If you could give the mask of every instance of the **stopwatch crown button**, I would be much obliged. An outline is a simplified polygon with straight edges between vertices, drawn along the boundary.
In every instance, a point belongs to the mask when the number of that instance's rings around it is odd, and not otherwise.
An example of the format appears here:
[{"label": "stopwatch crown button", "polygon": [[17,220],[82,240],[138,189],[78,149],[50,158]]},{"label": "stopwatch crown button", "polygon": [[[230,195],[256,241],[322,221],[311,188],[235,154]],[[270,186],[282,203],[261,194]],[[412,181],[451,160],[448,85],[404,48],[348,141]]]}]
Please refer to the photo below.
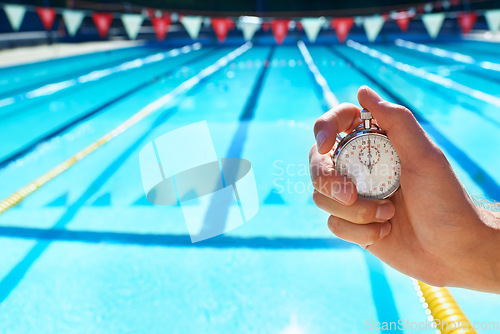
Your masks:
[{"label": "stopwatch crown button", "polygon": [[364,120],[371,120],[373,118],[371,113],[365,109],[362,109],[361,114],[361,119]]}]

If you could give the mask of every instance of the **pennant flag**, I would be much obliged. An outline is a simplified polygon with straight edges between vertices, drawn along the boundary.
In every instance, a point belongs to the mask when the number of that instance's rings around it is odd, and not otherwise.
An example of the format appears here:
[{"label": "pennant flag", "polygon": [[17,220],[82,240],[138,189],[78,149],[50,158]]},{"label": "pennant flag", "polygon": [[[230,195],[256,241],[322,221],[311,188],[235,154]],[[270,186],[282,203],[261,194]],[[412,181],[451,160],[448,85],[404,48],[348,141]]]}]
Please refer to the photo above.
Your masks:
[{"label": "pennant flag", "polygon": [[[304,30],[303,25],[301,21],[298,21],[296,24],[296,30],[298,31],[302,31]],[[324,19],[323,20],[324,22]]]},{"label": "pennant flag", "polygon": [[84,18],[84,12],[75,10],[63,10],[62,15],[66,28],[70,36],[75,36]]},{"label": "pennant flag", "polygon": [[495,9],[497,10],[489,10],[485,12],[485,18],[487,22],[489,29],[493,32],[498,32],[500,29],[500,9]]},{"label": "pennant flag", "polygon": [[399,12],[401,13],[397,13],[395,17],[395,20],[399,27],[402,32],[407,32],[411,17],[407,12]]},{"label": "pennant flag", "polygon": [[375,41],[385,22],[384,18],[379,15],[374,15],[376,16],[366,17],[364,20],[363,25],[369,41],[371,42]]},{"label": "pennant flag", "polygon": [[40,18],[45,29],[45,30],[50,31],[54,22],[55,16],[56,16],[56,12],[54,8],[40,7],[36,7],[36,11]]},{"label": "pennant flag", "polygon": [[282,44],[288,32],[290,19],[276,19],[271,21],[271,28],[276,41],[278,45]]},{"label": "pennant flag", "polygon": [[442,25],[445,18],[445,14],[443,13],[433,13],[431,14],[425,14],[422,16],[422,20],[426,29],[428,32],[431,38],[435,39],[438,35]]},{"label": "pennant flag", "polygon": [[249,19],[245,17],[240,17],[239,22],[238,21],[241,30],[242,30],[245,41],[251,41],[255,33],[260,27],[260,20],[256,18],[252,19]]},{"label": "pennant flag", "polygon": [[270,26],[268,22],[263,22],[262,25],[262,29],[264,32],[268,32],[270,30]]},{"label": "pennant flag", "polygon": [[121,19],[128,37],[129,37],[130,40],[135,40],[137,37],[142,25],[144,18],[141,14],[121,14]]},{"label": "pennant flag", "polygon": [[324,22],[324,18],[302,18],[300,22],[308,38],[311,43],[314,43],[322,27]]},{"label": "pennant flag", "polygon": [[19,30],[25,15],[26,11],[26,7],[21,5],[15,5],[7,4],[3,7],[8,20],[12,27],[14,31],[18,31]]},{"label": "pennant flag", "polygon": [[197,39],[198,37],[201,26],[203,19],[201,16],[184,16],[180,18],[181,22],[191,38],[193,39]]},{"label": "pennant flag", "polygon": [[159,42],[163,41],[168,33],[169,27],[171,24],[171,20],[169,15],[165,15],[162,17],[156,17],[151,20],[155,33]]},{"label": "pennant flag", "polygon": [[477,18],[477,14],[473,12],[468,12],[470,13],[460,13],[458,16],[458,22],[463,33],[464,34],[469,34],[473,27],[475,23]]},{"label": "pennant flag", "polygon": [[231,18],[212,18],[211,20],[211,24],[217,38],[220,43],[223,43],[225,40],[229,31],[232,27],[234,23],[233,22]]},{"label": "pennant flag", "polygon": [[101,12],[95,12],[93,13],[92,14],[92,18],[97,28],[100,37],[103,39],[106,37],[110,26],[113,19],[113,13]]},{"label": "pennant flag", "polygon": [[354,23],[354,18],[350,17],[344,17],[342,18],[337,18],[331,19],[330,23],[332,28],[334,28],[335,31],[338,39],[340,43],[344,43],[346,38],[348,35]]}]

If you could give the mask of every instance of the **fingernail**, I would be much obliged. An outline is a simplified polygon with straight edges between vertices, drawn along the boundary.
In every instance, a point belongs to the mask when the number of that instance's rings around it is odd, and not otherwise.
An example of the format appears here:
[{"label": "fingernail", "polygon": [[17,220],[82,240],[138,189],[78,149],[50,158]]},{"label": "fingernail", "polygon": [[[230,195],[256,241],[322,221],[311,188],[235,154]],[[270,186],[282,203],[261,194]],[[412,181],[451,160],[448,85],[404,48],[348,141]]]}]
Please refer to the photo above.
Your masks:
[{"label": "fingernail", "polygon": [[348,192],[338,192],[332,194],[333,197],[340,202],[345,204],[349,204],[351,200],[351,198],[353,194]]},{"label": "fingernail", "polygon": [[381,228],[380,233],[379,239],[380,238],[382,238],[386,236],[390,233],[391,229],[391,224],[389,223],[384,223]]},{"label": "fingernail", "polygon": [[374,90],[373,91],[370,87],[366,86],[365,87],[365,88],[368,94],[372,101],[376,102],[377,103],[383,100],[382,99]]},{"label": "fingernail", "polygon": [[379,205],[376,212],[376,216],[375,218],[379,220],[387,220],[393,217],[395,210],[394,205],[390,203],[385,203],[380,205]]},{"label": "fingernail", "polygon": [[316,136],[317,146],[317,148],[318,152],[320,148],[326,140],[327,139],[327,135],[322,131],[319,131]]}]

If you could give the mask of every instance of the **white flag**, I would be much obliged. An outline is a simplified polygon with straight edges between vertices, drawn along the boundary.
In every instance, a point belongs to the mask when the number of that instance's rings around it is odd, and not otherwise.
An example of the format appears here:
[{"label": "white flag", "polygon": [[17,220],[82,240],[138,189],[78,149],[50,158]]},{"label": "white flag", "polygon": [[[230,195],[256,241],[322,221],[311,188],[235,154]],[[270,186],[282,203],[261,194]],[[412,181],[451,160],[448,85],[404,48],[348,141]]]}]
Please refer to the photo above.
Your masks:
[{"label": "white flag", "polygon": [[255,32],[259,30],[261,26],[261,19],[254,17],[243,16],[239,18],[237,26],[242,30],[245,41],[251,41],[255,33]]},{"label": "white flag", "polygon": [[80,27],[82,22],[84,18],[84,13],[83,11],[71,10],[63,10],[62,15],[66,28],[70,36],[75,36],[75,35]]},{"label": "white flag", "polygon": [[489,29],[493,32],[498,32],[500,29],[500,9],[497,9],[493,10],[489,10],[485,12],[485,18],[487,22]]},{"label": "white flag", "polygon": [[26,7],[21,5],[15,5],[8,4],[4,5],[4,10],[7,17],[14,31],[18,31],[19,30],[25,15],[26,11]]},{"label": "white flag", "polygon": [[436,38],[439,33],[440,30],[445,18],[445,14],[443,13],[433,13],[429,14],[425,14],[422,16],[422,20],[429,34],[433,39]]},{"label": "white flag", "polygon": [[122,14],[121,19],[129,39],[134,40],[136,39],[139,32],[141,28],[144,18],[142,15],[138,14]]},{"label": "white flag", "polygon": [[372,42],[376,39],[385,22],[385,20],[382,16],[378,15],[374,15],[376,16],[366,17],[364,18],[363,25],[369,41]]},{"label": "white flag", "polygon": [[204,19],[200,16],[184,16],[180,20],[186,30],[192,39],[197,39],[203,20]]},{"label": "white flag", "polygon": [[325,21],[324,18],[320,17],[321,18],[305,18],[301,19],[301,23],[306,34],[308,38],[311,43],[314,43],[316,39],[318,34],[322,27]]}]

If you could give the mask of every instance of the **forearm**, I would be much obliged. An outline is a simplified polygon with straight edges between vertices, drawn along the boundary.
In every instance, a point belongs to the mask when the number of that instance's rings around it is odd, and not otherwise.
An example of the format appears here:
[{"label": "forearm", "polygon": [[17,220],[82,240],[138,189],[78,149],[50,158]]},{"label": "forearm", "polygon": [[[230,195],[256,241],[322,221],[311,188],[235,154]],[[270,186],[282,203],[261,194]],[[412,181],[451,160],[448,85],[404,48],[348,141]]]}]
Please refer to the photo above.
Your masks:
[{"label": "forearm", "polygon": [[480,204],[477,208],[480,229],[478,229],[477,236],[480,242],[475,250],[471,250],[470,257],[463,260],[463,283],[460,287],[482,291],[496,293],[500,293],[500,212],[489,211],[500,208],[499,203],[489,203],[486,205]]}]

